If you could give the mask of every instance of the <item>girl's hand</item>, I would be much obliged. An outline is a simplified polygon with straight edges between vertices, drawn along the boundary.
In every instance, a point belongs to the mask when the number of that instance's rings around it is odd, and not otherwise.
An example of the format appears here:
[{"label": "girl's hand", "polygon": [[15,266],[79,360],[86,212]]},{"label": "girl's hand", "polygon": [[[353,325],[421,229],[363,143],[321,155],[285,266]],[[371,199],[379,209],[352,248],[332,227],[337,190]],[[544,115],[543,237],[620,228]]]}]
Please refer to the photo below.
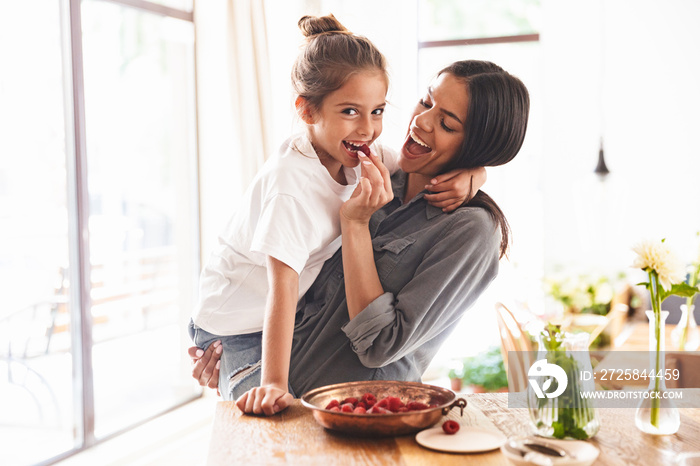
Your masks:
[{"label": "girl's hand", "polygon": [[220,395],[218,388],[220,359],[223,348],[220,341],[216,341],[209,346],[205,352],[200,348],[195,346],[188,349],[188,353],[194,364],[192,372],[192,376],[198,381],[201,386],[205,386],[217,390],[217,394]]},{"label": "girl's hand", "polygon": [[426,194],[425,197],[428,202],[435,207],[440,208],[445,212],[450,212],[456,209],[473,198],[477,191],[485,184],[487,176],[485,167],[478,167],[471,169],[457,169],[435,177],[431,180],[431,184],[424,187],[433,194]]},{"label": "girl's hand", "polygon": [[245,413],[264,414],[270,416],[275,414],[287,408],[293,400],[292,395],[285,389],[272,385],[264,385],[266,386],[256,387],[251,389],[238,398],[235,405]]},{"label": "girl's hand", "polygon": [[341,221],[357,222],[363,224],[368,224],[371,215],[387,203],[393,199],[393,192],[391,186],[390,173],[379,157],[374,154],[367,156],[363,153],[359,153],[362,177],[357,187],[349,200],[342,205],[340,210],[341,216]]}]

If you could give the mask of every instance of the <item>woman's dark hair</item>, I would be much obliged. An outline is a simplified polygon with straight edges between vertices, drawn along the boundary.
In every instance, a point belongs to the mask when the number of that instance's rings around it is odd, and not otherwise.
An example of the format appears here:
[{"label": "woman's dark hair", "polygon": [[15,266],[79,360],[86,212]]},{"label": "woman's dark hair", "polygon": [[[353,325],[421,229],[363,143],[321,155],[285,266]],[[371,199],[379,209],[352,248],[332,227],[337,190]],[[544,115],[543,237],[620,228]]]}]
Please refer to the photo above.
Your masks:
[{"label": "woman's dark hair", "polygon": [[[473,60],[457,61],[442,70],[437,74],[449,73],[464,82],[467,90],[468,102],[467,114],[464,129],[464,140],[457,155],[444,170],[448,171],[455,168],[472,168],[482,166],[497,166],[507,163],[517,155],[523,143],[526,132],[529,112],[529,93],[522,81],[491,62]],[[465,205],[481,207],[487,210],[501,230],[500,257],[507,253],[510,235],[510,227],[502,211],[491,197],[481,190]]]}]

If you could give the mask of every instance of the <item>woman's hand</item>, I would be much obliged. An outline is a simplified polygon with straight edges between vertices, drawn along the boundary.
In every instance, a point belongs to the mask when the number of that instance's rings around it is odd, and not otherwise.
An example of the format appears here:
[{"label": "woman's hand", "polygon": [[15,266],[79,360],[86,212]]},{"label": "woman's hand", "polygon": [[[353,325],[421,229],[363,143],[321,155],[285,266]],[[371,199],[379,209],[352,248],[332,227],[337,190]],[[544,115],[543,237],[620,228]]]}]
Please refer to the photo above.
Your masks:
[{"label": "woman's hand", "polygon": [[195,346],[188,349],[188,353],[194,365],[192,371],[192,376],[198,381],[201,386],[205,386],[217,390],[217,394],[221,395],[218,388],[219,376],[220,359],[223,348],[220,341],[215,341],[205,351],[200,348]]},{"label": "woman's hand", "polygon": [[292,395],[285,389],[274,385],[264,385],[266,386],[256,387],[251,389],[238,398],[235,405],[245,413],[263,414],[270,416],[275,414],[285,409],[292,403],[293,399]]},{"label": "woman's hand", "polygon": [[359,159],[361,163],[361,169],[362,177],[357,187],[349,200],[344,203],[340,210],[341,217],[341,221],[363,224],[368,224],[372,214],[393,199],[393,192],[391,186],[390,174],[387,168],[375,154],[371,154],[367,156],[363,153],[359,152]]},{"label": "woman's hand", "polygon": [[479,189],[485,184],[487,176],[485,167],[478,167],[471,169],[457,169],[437,176],[432,179],[430,184],[424,187],[433,194],[426,194],[425,198],[429,203],[435,207],[440,208],[445,212],[450,212],[456,209],[473,198]]}]

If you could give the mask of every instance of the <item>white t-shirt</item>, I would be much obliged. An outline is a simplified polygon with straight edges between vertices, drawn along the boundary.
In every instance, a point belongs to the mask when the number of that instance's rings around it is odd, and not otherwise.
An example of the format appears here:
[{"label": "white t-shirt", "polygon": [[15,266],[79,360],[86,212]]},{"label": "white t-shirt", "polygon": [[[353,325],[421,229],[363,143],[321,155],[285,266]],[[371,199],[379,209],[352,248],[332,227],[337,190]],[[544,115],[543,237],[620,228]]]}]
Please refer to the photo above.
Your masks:
[{"label": "white t-shirt", "polygon": [[[249,186],[241,204],[227,226],[200,277],[199,302],[193,316],[194,323],[208,332],[219,335],[230,335],[252,333],[262,330],[266,301],[269,288],[266,267],[266,256],[271,256],[285,263],[299,273],[299,297],[303,296],[318,275],[325,261],[335,253],[341,245],[339,211],[341,206],[352,194],[360,177],[360,167],[351,168],[343,167],[348,185],[339,185],[320,162],[306,135],[291,137],[283,143],[277,154],[268,160]],[[379,145],[372,145],[371,152],[379,155],[392,173],[397,169],[397,154]]]}]

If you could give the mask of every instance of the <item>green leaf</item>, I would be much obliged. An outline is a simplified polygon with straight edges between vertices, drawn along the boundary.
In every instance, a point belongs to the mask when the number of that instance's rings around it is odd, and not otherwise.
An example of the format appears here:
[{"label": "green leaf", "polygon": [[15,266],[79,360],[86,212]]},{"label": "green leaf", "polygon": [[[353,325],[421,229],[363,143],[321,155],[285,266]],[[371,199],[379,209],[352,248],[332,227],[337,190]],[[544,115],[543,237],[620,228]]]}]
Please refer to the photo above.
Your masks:
[{"label": "green leaf", "polygon": [[699,292],[698,287],[691,286],[684,282],[672,285],[672,289],[668,291],[664,290],[660,292],[661,301],[665,300],[668,296],[673,295],[689,298],[693,297],[697,293]]},{"label": "green leaf", "polygon": [[684,282],[677,284],[673,285],[671,292],[679,296],[686,297],[693,297],[696,293],[700,292],[700,289],[696,286],[692,286]]},{"label": "green leaf", "polygon": [[572,429],[569,433],[569,435],[575,439],[581,440],[585,440],[588,439],[588,434],[581,428],[576,428]]},{"label": "green leaf", "polygon": [[565,431],[563,424],[559,422],[556,421],[552,423],[552,426],[554,430],[552,435],[556,438],[561,439],[562,439],[566,436]]}]

